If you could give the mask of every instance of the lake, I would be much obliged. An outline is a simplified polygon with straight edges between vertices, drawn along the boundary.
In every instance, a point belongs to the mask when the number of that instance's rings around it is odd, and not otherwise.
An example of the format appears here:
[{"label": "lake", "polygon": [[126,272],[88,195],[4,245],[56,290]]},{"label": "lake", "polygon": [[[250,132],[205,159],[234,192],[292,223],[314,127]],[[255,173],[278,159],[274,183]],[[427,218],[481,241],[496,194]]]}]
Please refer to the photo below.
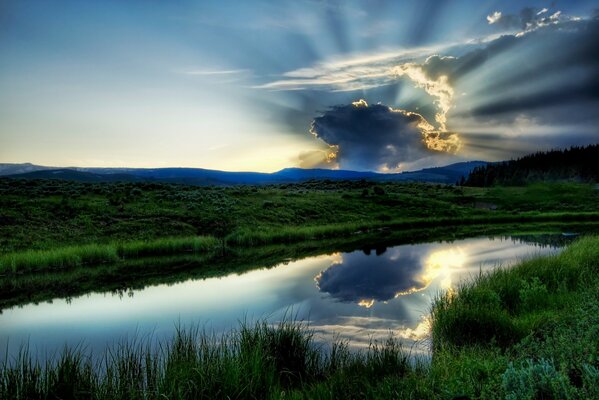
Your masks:
[{"label": "lake", "polygon": [[562,240],[541,240],[525,237],[484,237],[445,242],[436,242],[357,250],[352,252],[320,255],[248,272],[201,280],[192,280],[170,285],[156,285],[124,294],[94,293],[71,299],[56,299],[51,302],[4,309],[0,317],[0,350],[10,356],[17,354],[24,343],[28,343],[30,353],[43,360],[67,346],[81,346],[95,354],[102,354],[107,346],[136,338],[162,339],[171,337],[177,326],[198,326],[210,332],[221,333],[237,328],[242,320],[249,322],[264,318],[273,323],[290,316],[308,322],[316,334],[317,341],[329,342],[335,339],[347,339],[354,348],[367,347],[371,340],[387,338],[392,333],[415,352],[427,352],[428,315],[433,298],[441,292],[453,289],[461,282],[497,267],[506,267],[532,256],[556,253]]}]

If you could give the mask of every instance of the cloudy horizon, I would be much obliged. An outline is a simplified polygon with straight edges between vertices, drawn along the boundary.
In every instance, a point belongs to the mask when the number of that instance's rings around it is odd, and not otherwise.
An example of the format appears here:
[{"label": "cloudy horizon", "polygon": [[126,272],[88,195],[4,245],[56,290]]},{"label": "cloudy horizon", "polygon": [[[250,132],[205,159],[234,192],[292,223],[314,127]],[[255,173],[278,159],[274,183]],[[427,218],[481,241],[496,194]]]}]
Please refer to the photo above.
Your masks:
[{"label": "cloudy horizon", "polygon": [[479,2],[475,1],[399,3],[381,0],[354,2],[304,0],[297,2],[254,2],[246,4],[183,1],[145,6],[142,2],[10,1],[0,5],[0,163],[30,162],[41,165],[111,167],[184,167],[271,172],[287,167],[316,167],[398,172],[470,160],[495,161],[517,157],[531,152],[599,142],[599,107],[599,5],[596,1],[548,2]]}]

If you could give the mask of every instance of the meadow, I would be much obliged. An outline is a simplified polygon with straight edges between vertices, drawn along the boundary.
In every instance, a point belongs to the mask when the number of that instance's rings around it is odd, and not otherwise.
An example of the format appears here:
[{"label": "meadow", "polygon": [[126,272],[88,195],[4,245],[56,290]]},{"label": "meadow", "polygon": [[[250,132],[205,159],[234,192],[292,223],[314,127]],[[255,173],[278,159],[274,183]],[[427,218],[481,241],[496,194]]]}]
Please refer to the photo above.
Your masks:
[{"label": "meadow", "polygon": [[[595,230],[599,222],[599,193],[593,185],[578,183],[539,183],[526,186],[478,188],[416,183],[375,183],[364,181],[315,181],[286,185],[223,187],[205,187],[151,183],[88,184],[63,181],[0,180],[0,309],[99,291],[122,293],[158,283],[172,283],[272,266],[312,255],[433,240],[451,240],[478,235]],[[0,398],[31,399],[66,398],[96,399],[211,398],[442,398],[594,398],[599,384],[599,296],[599,238],[582,238],[557,256],[528,260],[514,268],[485,274],[437,298],[431,308],[431,359],[415,359],[393,336],[363,352],[354,352],[346,342],[318,343],[308,325],[290,319],[276,326],[242,324],[237,330],[218,337],[193,327],[180,327],[172,339],[157,344],[149,338],[139,338],[110,348],[100,357],[93,357],[83,348],[68,348],[42,365],[25,347],[18,358],[5,358],[0,366]]]},{"label": "meadow", "polygon": [[498,269],[467,282],[455,290],[439,296],[431,308],[432,358],[414,361],[392,336],[385,342],[374,343],[364,352],[350,352],[346,343],[338,342],[325,346],[319,345],[309,327],[291,319],[274,326],[263,323],[252,325],[243,324],[236,330],[219,338],[194,328],[179,328],[172,340],[153,346],[150,339],[139,339],[117,345],[95,360],[82,348],[67,349],[42,366],[24,348],[19,357],[5,361],[0,367],[0,397],[19,399],[75,398],[80,399],[194,399],[198,398],[249,399],[267,398],[280,399],[402,398],[461,399],[588,399],[599,397],[599,237],[587,237],[578,240],[559,255],[527,260],[508,270]]},{"label": "meadow", "polygon": [[365,181],[309,181],[304,183],[262,186],[206,187],[152,183],[113,183],[91,184],[54,180],[22,180],[0,179],[0,274],[5,276],[32,272],[61,270],[90,265],[96,266],[145,256],[196,254],[223,256],[236,250],[249,247],[346,237],[386,230],[431,230],[432,238],[436,229],[456,226],[497,225],[502,224],[599,222],[599,193],[593,185],[570,183],[537,184],[521,187],[474,188],[418,183],[376,183]]}]

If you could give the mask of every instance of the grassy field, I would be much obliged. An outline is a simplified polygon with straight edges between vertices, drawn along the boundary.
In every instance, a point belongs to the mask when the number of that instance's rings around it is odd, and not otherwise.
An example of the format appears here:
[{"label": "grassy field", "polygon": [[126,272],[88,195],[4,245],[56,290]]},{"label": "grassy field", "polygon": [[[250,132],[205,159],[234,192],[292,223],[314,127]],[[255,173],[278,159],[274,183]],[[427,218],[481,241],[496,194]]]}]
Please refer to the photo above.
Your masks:
[{"label": "grassy field", "polygon": [[494,270],[438,298],[432,308],[432,358],[430,363],[410,361],[409,355],[394,339],[374,344],[367,352],[353,353],[341,342],[325,348],[318,347],[308,327],[288,320],[277,327],[260,323],[255,326],[243,326],[219,339],[194,329],[180,330],[172,340],[157,347],[144,342],[135,342],[116,347],[97,362],[80,349],[66,350],[53,361],[41,366],[31,359],[25,350],[18,359],[5,361],[0,367],[0,398],[28,399],[65,398],[98,399],[259,399],[347,399],[397,398],[418,399],[590,399],[599,397],[599,237],[589,237],[578,240],[559,255],[528,260],[508,270]]},{"label": "grassy field", "polygon": [[150,183],[87,184],[61,181],[35,181],[0,179],[0,275],[63,269],[100,264],[149,255],[169,255],[194,252],[221,256],[230,248],[318,240],[371,232],[384,228],[394,230],[443,228],[450,226],[488,224],[599,221],[599,192],[592,185],[568,183],[558,184],[539,184],[516,188],[474,188],[412,183],[375,183],[363,181],[325,181],[258,187],[204,187]]}]

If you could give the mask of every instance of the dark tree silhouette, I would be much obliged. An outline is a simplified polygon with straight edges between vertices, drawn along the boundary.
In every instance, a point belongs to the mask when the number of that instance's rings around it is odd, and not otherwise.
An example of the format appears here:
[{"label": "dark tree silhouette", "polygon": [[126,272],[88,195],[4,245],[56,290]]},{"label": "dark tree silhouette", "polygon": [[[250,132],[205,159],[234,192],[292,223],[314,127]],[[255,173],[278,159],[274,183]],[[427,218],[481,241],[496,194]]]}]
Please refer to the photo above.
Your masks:
[{"label": "dark tree silhouette", "polygon": [[504,185],[523,185],[531,182],[567,180],[590,182],[599,182],[599,144],[582,147],[572,147],[568,149],[534,153],[518,159],[497,163],[491,163],[484,166],[475,168],[461,184],[467,186],[474,186],[485,187],[497,184]]}]

